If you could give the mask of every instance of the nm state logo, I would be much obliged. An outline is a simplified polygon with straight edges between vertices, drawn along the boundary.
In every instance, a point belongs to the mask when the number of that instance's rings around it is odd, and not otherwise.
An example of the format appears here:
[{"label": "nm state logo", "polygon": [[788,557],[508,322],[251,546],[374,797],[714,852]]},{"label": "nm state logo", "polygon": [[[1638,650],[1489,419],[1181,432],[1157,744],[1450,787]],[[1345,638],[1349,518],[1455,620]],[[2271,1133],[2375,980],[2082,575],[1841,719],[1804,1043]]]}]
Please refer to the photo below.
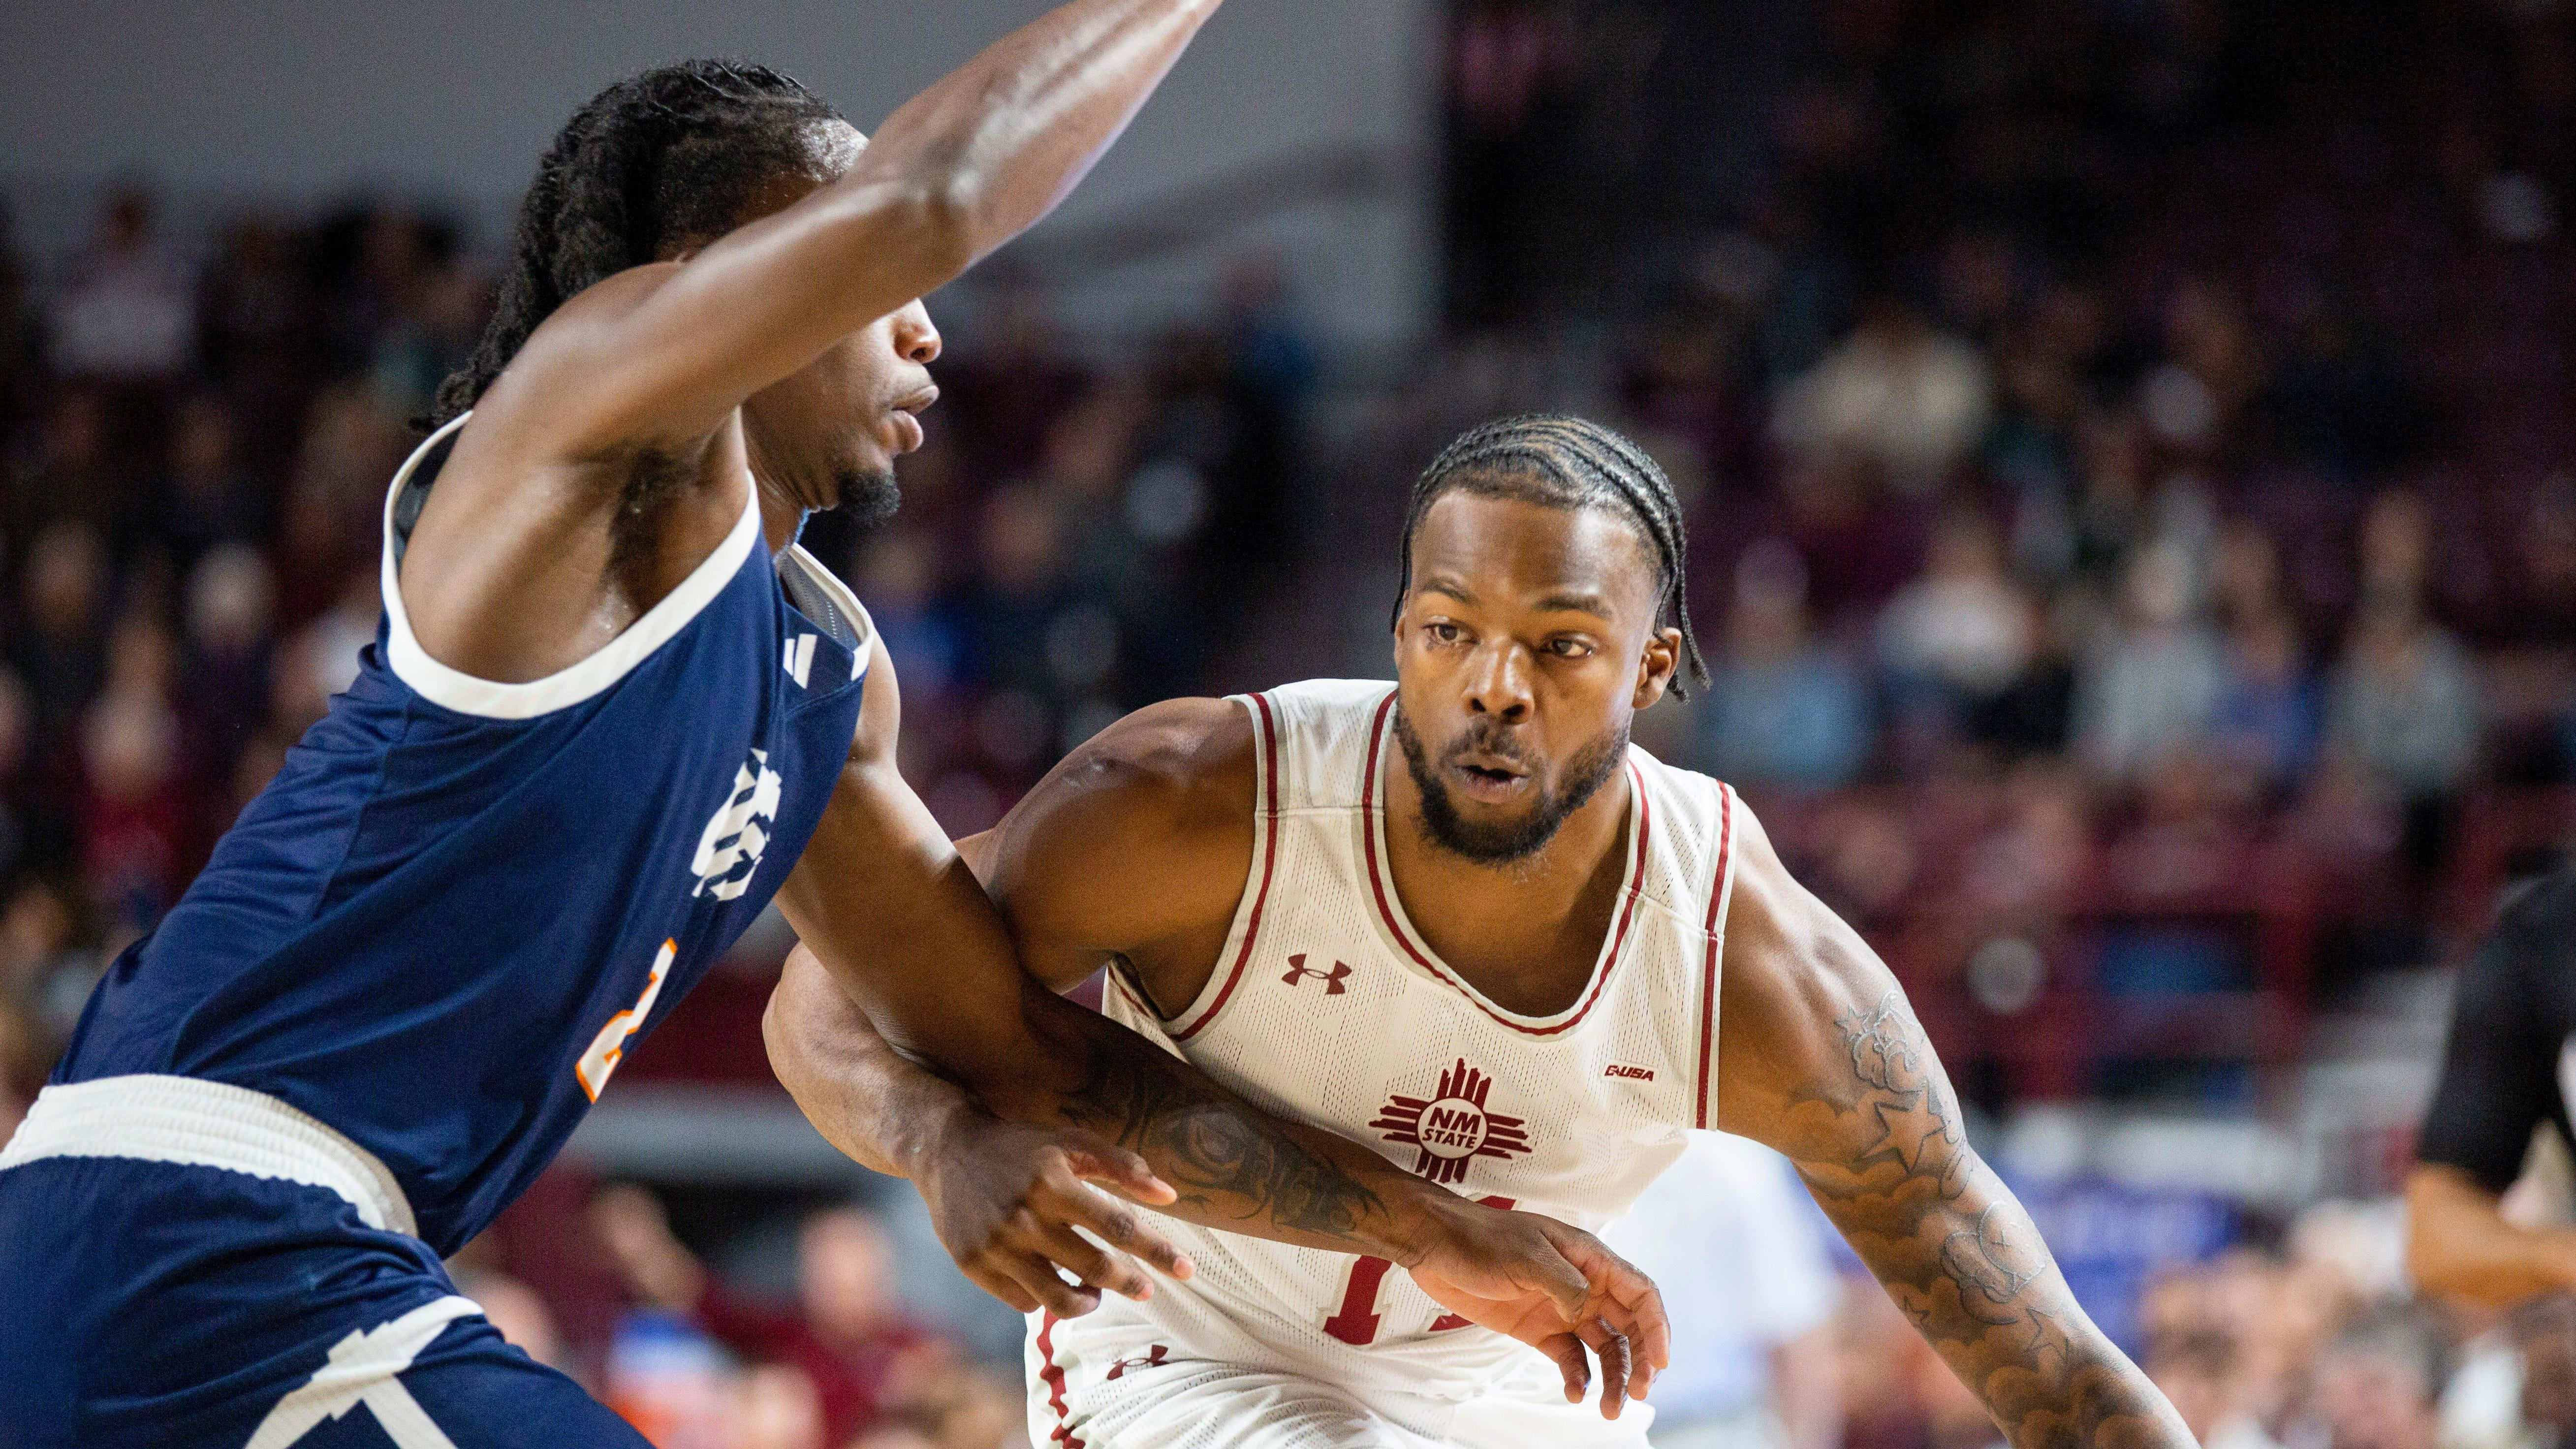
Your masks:
[{"label": "nm state logo", "polygon": [[1472,1157],[1507,1158],[1530,1150],[1524,1119],[1500,1115],[1486,1110],[1492,1080],[1460,1059],[1440,1076],[1434,1096],[1428,1100],[1394,1093],[1369,1126],[1382,1131],[1383,1140],[1417,1146],[1420,1152],[1413,1170],[1439,1184],[1463,1181]]},{"label": "nm state logo", "polygon": [[769,840],[780,803],[782,784],[780,776],[766,765],[766,751],[753,749],[745,763],[739,767],[729,797],[707,824],[690,865],[698,879],[691,895],[712,894],[717,900],[731,900],[743,895]]}]

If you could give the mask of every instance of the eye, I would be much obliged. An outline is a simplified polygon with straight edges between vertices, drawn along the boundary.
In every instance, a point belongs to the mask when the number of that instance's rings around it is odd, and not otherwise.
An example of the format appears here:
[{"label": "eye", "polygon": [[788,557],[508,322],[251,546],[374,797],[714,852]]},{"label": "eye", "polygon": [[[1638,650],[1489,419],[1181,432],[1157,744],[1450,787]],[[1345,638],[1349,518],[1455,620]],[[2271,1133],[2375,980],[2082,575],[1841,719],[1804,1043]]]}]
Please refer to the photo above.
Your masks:
[{"label": "eye", "polygon": [[1560,658],[1575,659],[1586,657],[1595,652],[1594,648],[1587,640],[1571,637],[1560,637],[1547,642],[1545,647],[1548,652]]},{"label": "eye", "polygon": [[1443,644],[1454,644],[1460,640],[1463,631],[1454,623],[1446,621],[1435,621],[1425,625],[1425,631],[1433,641]]}]

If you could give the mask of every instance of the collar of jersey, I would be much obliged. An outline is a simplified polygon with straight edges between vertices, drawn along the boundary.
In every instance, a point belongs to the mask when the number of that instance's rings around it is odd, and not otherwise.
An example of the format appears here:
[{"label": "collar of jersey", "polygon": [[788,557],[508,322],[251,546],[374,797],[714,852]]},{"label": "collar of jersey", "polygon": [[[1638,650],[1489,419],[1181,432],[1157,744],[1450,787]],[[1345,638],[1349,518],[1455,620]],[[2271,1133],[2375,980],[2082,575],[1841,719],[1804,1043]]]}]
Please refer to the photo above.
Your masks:
[{"label": "collar of jersey", "polygon": [[444,425],[417,448],[395,476],[386,498],[380,579],[388,626],[388,665],[405,684],[431,703],[461,714],[504,720],[528,719],[577,705],[610,687],[681,630],[726,587],[757,543],[762,529],[756,489],[748,472],[744,473],[744,510],[730,533],[681,583],[615,638],[584,659],[552,675],[521,683],[494,682],[469,675],[432,659],[415,639],[400,592],[393,533],[395,503],[409,479],[434,449],[460,429],[471,416],[470,410]]},{"label": "collar of jersey", "polygon": [[1646,783],[1632,756],[1624,764],[1632,786],[1632,806],[1621,846],[1628,860],[1609,929],[1591,974],[1573,1005],[1544,1018],[1515,1012],[1492,1001],[1434,953],[1414,929],[1395,890],[1385,836],[1393,748],[1392,709],[1396,695],[1390,689],[1373,722],[1361,815],[1366,868],[1379,919],[1413,967],[1459,992],[1499,1024],[1530,1036],[1553,1036],[1567,1031],[1586,1017],[1601,996],[1622,955],[1645,878],[1645,861],[1652,824]]}]

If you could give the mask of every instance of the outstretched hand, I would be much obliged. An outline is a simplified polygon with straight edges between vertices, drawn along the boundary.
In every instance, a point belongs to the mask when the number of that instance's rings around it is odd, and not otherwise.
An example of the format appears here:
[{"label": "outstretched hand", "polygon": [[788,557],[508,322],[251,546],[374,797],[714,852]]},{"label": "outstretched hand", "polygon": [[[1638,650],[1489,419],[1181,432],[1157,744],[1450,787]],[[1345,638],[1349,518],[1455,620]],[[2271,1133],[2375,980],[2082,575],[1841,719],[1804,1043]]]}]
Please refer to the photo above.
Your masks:
[{"label": "outstretched hand", "polygon": [[1670,1329],[1659,1294],[1652,1281],[1589,1234],[1541,1215],[1499,1210],[1461,1201],[1459,1213],[1430,1253],[1408,1269],[1428,1296],[1468,1321],[1534,1346],[1559,1366],[1569,1402],[1582,1402],[1591,1383],[1587,1348],[1601,1363],[1603,1416],[1615,1420],[1627,1400],[1644,1400],[1655,1374],[1669,1365]]}]

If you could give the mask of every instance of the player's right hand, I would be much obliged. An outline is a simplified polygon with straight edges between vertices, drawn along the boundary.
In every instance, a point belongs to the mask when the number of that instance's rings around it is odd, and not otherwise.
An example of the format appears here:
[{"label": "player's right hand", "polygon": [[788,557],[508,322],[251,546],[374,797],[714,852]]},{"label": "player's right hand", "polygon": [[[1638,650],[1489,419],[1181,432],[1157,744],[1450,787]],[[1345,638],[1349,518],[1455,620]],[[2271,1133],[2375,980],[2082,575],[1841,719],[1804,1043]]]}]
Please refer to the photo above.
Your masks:
[{"label": "player's right hand", "polygon": [[1043,1308],[1061,1317],[1077,1317],[1097,1307],[1103,1290],[1143,1301],[1153,1288],[1139,1261],[1178,1279],[1189,1277],[1191,1265],[1173,1246],[1145,1225],[1142,1215],[1094,1187],[1095,1183],[1135,1202],[1160,1205],[1177,1196],[1138,1156],[1080,1128],[1025,1126],[980,1116],[943,1131],[934,1171],[916,1180],[941,1242],[970,1281],[1023,1314]]},{"label": "player's right hand", "polygon": [[1538,1214],[1498,1210],[1460,1199],[1438,1214],[1428,1253],[1408,1268],[1424,1292],[1455,1314],[1535,1347],[1559,1366],[1569,1402],[1582,1402],[1591,1381],[1586,1349],[1601,1362],[1601,1406],[1604,1418],[1617,1419],[1626,1400],[1644,1400],[1655,1373],[1669,1365],[1670,1330],[1659,1292],[1649,1278],[1589,1234]]}]

